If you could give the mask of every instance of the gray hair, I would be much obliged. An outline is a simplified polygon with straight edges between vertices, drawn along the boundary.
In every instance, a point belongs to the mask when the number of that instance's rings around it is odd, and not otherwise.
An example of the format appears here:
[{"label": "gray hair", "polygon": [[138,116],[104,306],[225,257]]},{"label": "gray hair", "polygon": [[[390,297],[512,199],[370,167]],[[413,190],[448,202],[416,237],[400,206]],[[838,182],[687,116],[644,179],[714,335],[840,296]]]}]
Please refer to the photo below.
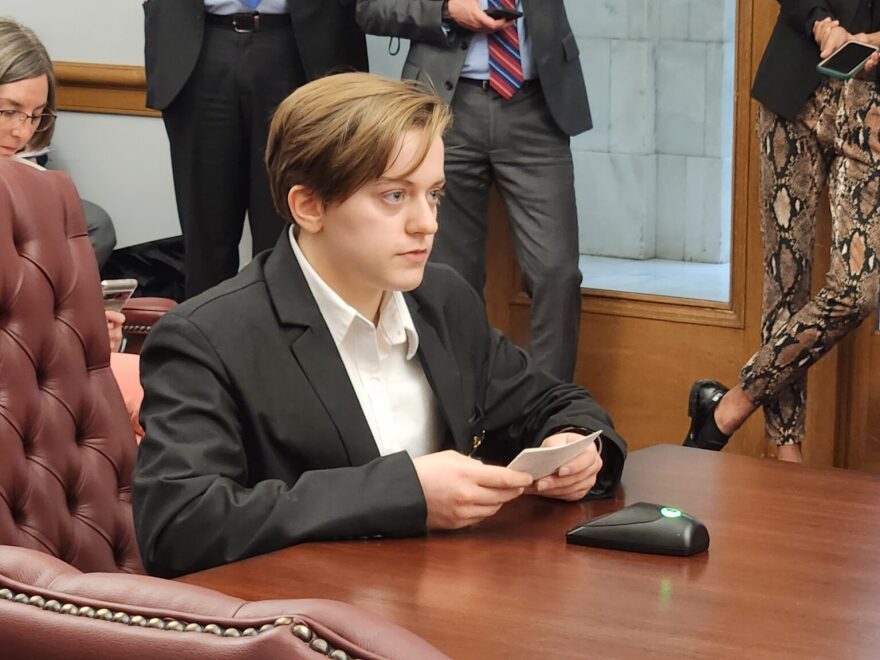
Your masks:
[{"label": "gray hair", "polygon": [[[48,95],[46,109],[54,113],[56,109],[56,83],[53,66],[45,47],[32,30],[10,18],[0,17],[0,85],[3,85],[46,75],[48,80]],[[49,144],[54,129],[54,125],[47,130],[36,134],[28,146],[32,148],[40,148]]]}]

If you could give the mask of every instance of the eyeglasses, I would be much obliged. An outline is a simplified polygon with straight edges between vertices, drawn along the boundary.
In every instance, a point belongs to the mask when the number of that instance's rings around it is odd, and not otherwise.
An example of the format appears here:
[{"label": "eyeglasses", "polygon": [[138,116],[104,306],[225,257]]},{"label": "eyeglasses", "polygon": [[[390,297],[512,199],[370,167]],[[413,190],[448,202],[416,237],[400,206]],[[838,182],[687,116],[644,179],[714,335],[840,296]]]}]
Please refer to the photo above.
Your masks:
[{"label": "eyeglasses", "polygon": [[41,114],[29,115],[21,111],[8,109],[0,109],[0,126],[8,130],[17,127],[22,126],[29,121],[31,126],[36,125],[34,132],[43,132],[52,127],[56,118],[55,114],[47,110]]}]

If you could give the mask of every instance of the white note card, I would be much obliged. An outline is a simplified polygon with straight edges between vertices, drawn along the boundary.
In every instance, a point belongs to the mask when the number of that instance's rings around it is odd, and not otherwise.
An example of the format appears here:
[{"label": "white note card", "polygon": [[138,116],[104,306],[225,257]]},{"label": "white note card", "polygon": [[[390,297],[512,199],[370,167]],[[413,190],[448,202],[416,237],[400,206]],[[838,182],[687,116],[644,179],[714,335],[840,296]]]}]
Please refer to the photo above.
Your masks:
[{"label": "white note card", "polygon": [[569,444],[551,447],[539,447],[523,449],[506,467],[530,474],[535,480],[551,475],[563,465],[573,459],[579,454],[584,451],[601,435],[601,430],[581,438]]}]

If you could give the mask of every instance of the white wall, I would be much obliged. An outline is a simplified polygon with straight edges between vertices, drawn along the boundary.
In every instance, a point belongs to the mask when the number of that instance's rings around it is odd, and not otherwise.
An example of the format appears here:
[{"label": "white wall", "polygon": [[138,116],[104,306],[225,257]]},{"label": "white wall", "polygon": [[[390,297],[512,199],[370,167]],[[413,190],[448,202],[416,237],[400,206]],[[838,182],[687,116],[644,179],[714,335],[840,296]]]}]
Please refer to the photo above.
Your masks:
[{"label": "white wall", "polygon": [[143,65],[143,23],[142,0],[0,0],[0,15],[12,17],[35,31],[46,46],[53,59],[65,61],[83,61],[95,63]]}]

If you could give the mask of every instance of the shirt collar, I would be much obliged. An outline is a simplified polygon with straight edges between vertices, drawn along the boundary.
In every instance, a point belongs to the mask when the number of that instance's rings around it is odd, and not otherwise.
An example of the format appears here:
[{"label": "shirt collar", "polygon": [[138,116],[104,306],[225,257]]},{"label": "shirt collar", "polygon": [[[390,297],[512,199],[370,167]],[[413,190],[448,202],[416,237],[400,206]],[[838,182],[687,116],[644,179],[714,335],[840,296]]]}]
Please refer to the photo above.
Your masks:
[{"label": "shirt collar", "polygon": [[380,307],[378,327],[341,298],[320,276],[310,264],[298,245],[291,225],[289,232],[289,240],[293,253],[303,273],[307,284],[335,342],[338,347],[354,324],[365,324],[377,332],[389,346],[407,343],[406,359],[411,360],[418,350],[418,334],[403,295],[400,291],[385,291]]}]

